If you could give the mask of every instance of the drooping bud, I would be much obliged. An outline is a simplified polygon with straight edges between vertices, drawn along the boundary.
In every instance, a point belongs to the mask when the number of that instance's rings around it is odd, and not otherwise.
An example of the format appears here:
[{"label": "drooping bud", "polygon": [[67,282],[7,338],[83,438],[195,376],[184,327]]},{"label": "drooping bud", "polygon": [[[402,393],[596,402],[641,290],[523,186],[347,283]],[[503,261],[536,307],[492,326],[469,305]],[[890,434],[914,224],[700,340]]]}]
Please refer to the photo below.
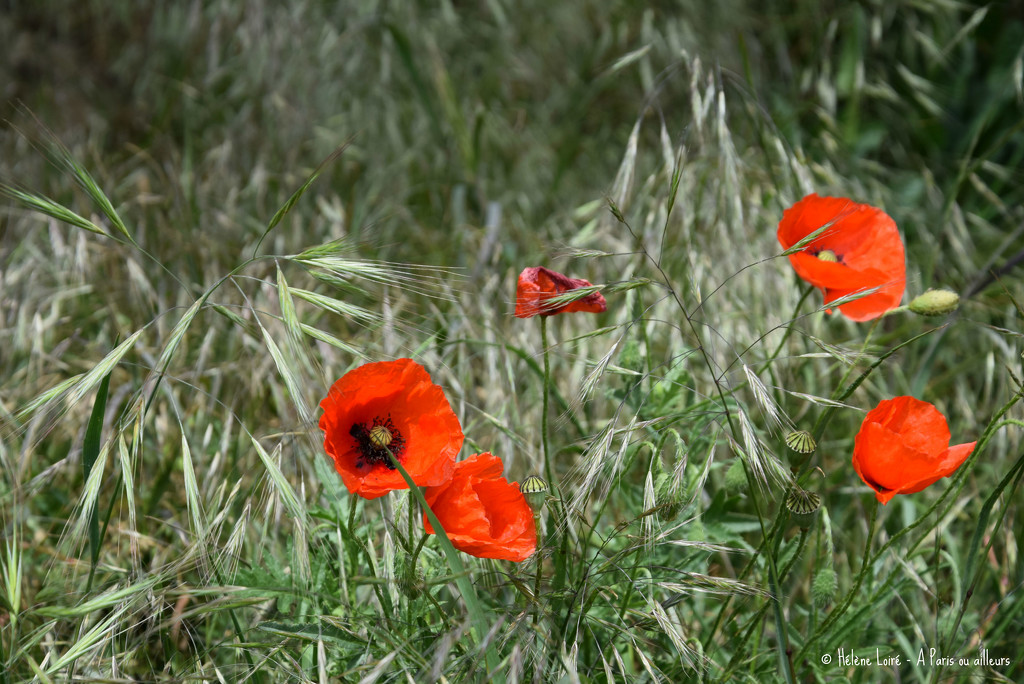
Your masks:
[{"label": "drooping bud", "polygon": [[524,480],[520,485],[520,489],[533,512],[537,514],[543,509],[548,493],[548,487],[546,482],[540,477],[535,475],[531,475]]},{"label": "drooping bud", "polygon": [[743,465],[739,458],[736,458],[733,463],[726,472],[725,477],[725,487],[728,492],[733,493],[738,493],[747,487],[747,480]]},{"label": "drooping bud", "polygon": [[913,312],[925,316],[937,316],[949,314],[958,308],[959,300],[959,295],[952,291],[943,289],[939,290],[929,290],[915,298],[907,307]]},{"label": "drooping bud", "polygon": [[811,591],[812,597],[815,603],[820,609],[829,606],[834,600],[838,587],[837,575],[832,567],[825,567],[818,571],[813,581]]}]

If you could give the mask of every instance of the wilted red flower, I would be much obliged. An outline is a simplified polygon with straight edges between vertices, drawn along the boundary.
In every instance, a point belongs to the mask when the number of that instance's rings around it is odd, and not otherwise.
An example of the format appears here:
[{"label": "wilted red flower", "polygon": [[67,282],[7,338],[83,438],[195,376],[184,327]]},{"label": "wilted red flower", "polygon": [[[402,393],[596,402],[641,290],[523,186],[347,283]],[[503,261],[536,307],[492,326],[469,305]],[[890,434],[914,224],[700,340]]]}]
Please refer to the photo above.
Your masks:
[{"label": "wilted red flower", "polygon": [[407,485],[400,472],[391,465],[388,450],[394,455],[419,486],[437,485],[450,478],[464,438],[459,422],[440,387],[432,383],[429,375],[423,367],[410,359],[400,359],[395,361],[368,363],[347,373],[335,383],[319,405],[324,411],[318,424],[325,434],[324,446],[349,492],[371,500],[394,490],[407,489]]},{"label": "wilted red flower", "polygon": [[[503,476],[503,464],[499,458],[487,452],[474,455],[456,464],[455,471],[450,481],[426,489],[425,498],[455,548],[476,557],[523,561],[535,552],[537,540],[533,514],[517,483],[508,483]],[[433,534],[435,530],[424,516],[425,532]]]},{"label": "wilted red flower", "polygon": [[885,504],[896,495],[914,493],[953,473],[967,458],[973,450],[976,442],[949,447],[950,435],[946,420],[933,405],[909,396],[900,396],[880,403],[866,415],[856,439],[852,460],[854,469],[863,481],[874,490],[878,501]]},{"label": "wilted red flower", "polygon": [[824,291],[826,304],[842,297],[877,287],[877,292],[839,306],[841,313],[855,321],[864,321],[876,318],[899,305],[905,288],[905,268],[904,247],[895,223],[889,216],[879,209],[838,197],[821,197],[812,193],[785,211],[778,227],[777,236],[784,249],[788,249],[823,226],[828,226],[821,234],[789,258],[799,277]]},{"label": "wilted red flower", "polygon": [[528,318],[536,315],[549,316],[561,313],[574,312],[583,312],[600,313],[606,310],[606,300],[600,292],[594,292],[570,303],[558,306],[547,302],[554,297],[576,289],[593,286],[588,280],[570,278],[562,274],[543,267],[531,267],[523,270],[519,276],[517,286],[515,316],[521,318]]}]

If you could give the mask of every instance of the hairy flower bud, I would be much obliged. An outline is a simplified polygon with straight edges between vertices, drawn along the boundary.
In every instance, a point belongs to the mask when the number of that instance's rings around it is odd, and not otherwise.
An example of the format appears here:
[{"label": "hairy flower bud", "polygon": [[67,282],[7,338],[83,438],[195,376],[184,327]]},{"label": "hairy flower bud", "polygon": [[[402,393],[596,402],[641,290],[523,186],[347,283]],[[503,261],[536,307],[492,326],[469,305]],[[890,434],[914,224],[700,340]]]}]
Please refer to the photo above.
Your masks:
[{"label": "hairy flower bud", "polygon": [[811,593],[814,601],[819,607],[824,608],[831,604],[835,597],[838,587],[837,575],[832,567],[827,567],[820,570],[816,575],[812,584]]},{"label": "hairy flower bud", "polygon": [[958,308],[959,300],[959,295],[951,290],[929,290],[915,298],[907,307],[913,312],[925,316],[937,316],[949,314]]},{"label": "hairy flower bud", "polygon": [[725,486],[727,491],[731,493],[737,493],[743,490],[747,487],[747,481],[743,465],[740,459],[736,458],[733,463],[726,472],[725,477]]}]

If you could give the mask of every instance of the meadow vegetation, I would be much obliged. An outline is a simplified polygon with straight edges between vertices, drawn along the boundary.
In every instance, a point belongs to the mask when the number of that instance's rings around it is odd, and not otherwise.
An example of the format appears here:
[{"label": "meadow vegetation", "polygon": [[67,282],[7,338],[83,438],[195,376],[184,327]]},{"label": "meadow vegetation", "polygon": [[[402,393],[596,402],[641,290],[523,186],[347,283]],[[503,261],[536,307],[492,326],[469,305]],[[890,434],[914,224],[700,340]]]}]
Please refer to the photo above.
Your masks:
[{"label": "meadow vegetation", "polygon": [[[1024,678],[1020,484],[1024,227],[1024,16],[1013,3],[744,1],[404,2],[6,2],[1,13],[0,170],[0,682],[653,681],[1019,681]],[[404,490],[371,501],[348,494],[324,449],[318,404],[336,379],[362,363],[413,357],[444,390],[466,436],[460,459],[485,450],[502,458],[508,480],[551,479],[537,553],[522,563],[463,557],[461,572],[434,536],[424,539],[416,501]],[[821,294],[796,277],[775,234],[784,210],[815,191],[881,207],[895,220],[906,246],[906,302],[933,287],[960,293],[960,309],[938,318],[899,310],[867,323],[824,312]],[[973,455],[950,477],[881,506],[852,468],[853,441],[868,409],[903,394],[933,403],[948,420],[953,444],[978,441]],[[595,283],[607,300],[607,312],[515,318],[516,276],[540,265]],[[795,431],[810,431],[818,449],[802,456],[785,441]]]}]

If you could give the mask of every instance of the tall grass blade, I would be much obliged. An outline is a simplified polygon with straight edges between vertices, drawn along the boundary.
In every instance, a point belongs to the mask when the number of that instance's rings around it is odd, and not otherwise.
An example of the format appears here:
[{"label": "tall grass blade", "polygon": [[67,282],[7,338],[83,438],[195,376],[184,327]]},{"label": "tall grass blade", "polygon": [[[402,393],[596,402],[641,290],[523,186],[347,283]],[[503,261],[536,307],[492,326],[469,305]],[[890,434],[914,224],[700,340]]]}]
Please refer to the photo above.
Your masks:
[{"label": "tall grass blade", "polygon": [[187,506],[193,526],[193,532],[196,540],[201,543],[206,535],[206,526],[200,502],[199,491],[190,448],[186,437],[182,429],[181,440],[182,470]]},{"label": "tall grass blade", "polygon": [[263,241],[293,207],[328,166],[338,158],[352,142],[354,137],[350,137],[333,151],[314,171],[299,188],[289,198],[275,214],[258,240],[253,252],[253,259],[258,253]]},{"label": "tall grass blade", "polygon": [[[83,479],[87,482],[100,451],[102,431],[110,379],[110,372],[100,382],[93,408],[87,427],[82,450],[82,461]],[[91,588],[101,543],[97,511],[93,508],[89,518],[90,568],[89,578],[87,584],[87,593]]]},{"label": "tall grass blade", "polygon": [[255,437],[251,436],[250,438],[265,469],[270,479],[293,519],[297,521],[305,520],[305,509],[296,495],[294,490],[272,457],[266,451]]}]

